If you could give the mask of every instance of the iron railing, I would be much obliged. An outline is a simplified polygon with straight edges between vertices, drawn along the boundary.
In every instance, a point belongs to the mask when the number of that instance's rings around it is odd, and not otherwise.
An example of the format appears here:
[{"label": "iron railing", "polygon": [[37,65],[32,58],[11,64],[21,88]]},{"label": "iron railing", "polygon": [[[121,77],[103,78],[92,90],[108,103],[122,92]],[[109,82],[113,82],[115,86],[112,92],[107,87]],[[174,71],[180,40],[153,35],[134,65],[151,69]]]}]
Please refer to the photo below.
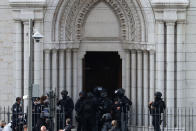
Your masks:
[{"label": "iron railing", "polygon": [[[171,108],[167,108],[161,116],[161,122],[162,120],[161,127],[161,131],[196,131],[196,113],[195,108],[191,107],[188,107],[184,108],[179,108],[175,109]],[[128,120],[129,130],[134,131],[153,131],[154,129],[152,123],[152,117],[154,117],[150,113],[148,108],[145,109],[143,108],[142,112],[139,113],[137,109],[134,109],[132,107],[128,113]],[[39,131],[40,126],[45,124],[49,124],[48,127],[53,128],[52,131],[54,131],[58,130],[57,128],[62,126],[62,123],[64,128],[65,124],[65,118],[63,113],[60,113],[56,112],[54,117],[49,118],[51,117],[44,118],[44,122],[47,122],[45,123],[41,123],[40,125],[36,124],[39,122],[43,122],[43,118],[40,118],[40,113],[33,113],[33,121],[32,119],[34,131]],[[0,120],[2,120],[6,122],[6,123],[10,123],[12,120],[12,115],[11,108],[9,107],[0,107]],[[77,123],[74,116],[73,117],[73,124],[75,128],[77,127]],[[23,116],[27,115],[24,112]],[[36,125],[38,127],[35,129]]]}]

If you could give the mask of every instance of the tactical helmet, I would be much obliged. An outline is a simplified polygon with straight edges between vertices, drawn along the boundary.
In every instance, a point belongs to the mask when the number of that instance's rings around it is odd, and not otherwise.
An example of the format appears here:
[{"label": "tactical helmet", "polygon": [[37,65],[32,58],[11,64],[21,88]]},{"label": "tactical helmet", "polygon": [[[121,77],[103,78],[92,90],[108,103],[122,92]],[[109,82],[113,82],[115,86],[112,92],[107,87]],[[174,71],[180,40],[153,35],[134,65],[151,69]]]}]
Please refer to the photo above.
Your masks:
[{"label": "tactical helmet", "polygon": [[105,90],[101,92],[100,95],[102,97],[107,97],[108,96],[107,91],[106,92]]},{"label": "tactical helmet", "polygon": [[103,87],[99,86],[97,86],[97,87],[93,89],[93,93],[94,95],[99,97],[101,92],[103,91]]},{"label": "tactical helmet", "polygon": [[84,97],[86,96],[86,93],[82,91],[79,93],[79,96]]},{"label": "tactical helmet", "polygon": [[162,97],[162,93],[161,92],[157,92],[153,95],[155,95],[155,97],[160,98]]},{"label": "tactical helmet", "polygon": [[124,96],[125,92],[126,91],[122,88],[120,88],[116,90],[115,93],[116,95],[120,97]]},{"label": "tactical helmet", "polygon": [[88,91],[87,96],[88,98],[92,98],[93,97],[93,93],[89,92]]},{"label": "tactical helmet", "polygon": [[62,96],[67,96],[68,95],[68,91],[67,90],[63,90],[61,93]]}]

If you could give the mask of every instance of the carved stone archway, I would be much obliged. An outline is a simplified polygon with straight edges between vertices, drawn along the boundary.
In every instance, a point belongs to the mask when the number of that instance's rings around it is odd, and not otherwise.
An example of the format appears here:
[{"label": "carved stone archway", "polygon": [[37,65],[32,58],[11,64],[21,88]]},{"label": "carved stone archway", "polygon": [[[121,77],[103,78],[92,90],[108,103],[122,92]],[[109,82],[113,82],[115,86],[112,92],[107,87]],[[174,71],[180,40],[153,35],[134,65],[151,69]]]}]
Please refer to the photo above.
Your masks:
[{"label": "carved stone archway", "polygon": [[[82,34],[83,26],[85,22],[87,16],[91,9],[100,2],[104,2],[109,5],[117,17],[119,21],[120,25],[120,39],[122,40],[135,41],[140,42],[141,40],[141,21],[139,15],[135,6],[133,2],[128,4],[126,0],[119,0],[121,1],[115,0],[76,0],[72,2],[68,0],[63,2],[62,4],[64,9],[60,9],[65,11],[63,12],[61,11],[62,14],[57,14],[60,16],[55,16],[55,18],[59,19],[58,23],[52,22],[56,24],[55,25],[53,29],[55,33],[55,38],[59,40],[60,41],[75,41],[82,40]],[[71,6],[72,7],[68,9],[67,5]]]}]

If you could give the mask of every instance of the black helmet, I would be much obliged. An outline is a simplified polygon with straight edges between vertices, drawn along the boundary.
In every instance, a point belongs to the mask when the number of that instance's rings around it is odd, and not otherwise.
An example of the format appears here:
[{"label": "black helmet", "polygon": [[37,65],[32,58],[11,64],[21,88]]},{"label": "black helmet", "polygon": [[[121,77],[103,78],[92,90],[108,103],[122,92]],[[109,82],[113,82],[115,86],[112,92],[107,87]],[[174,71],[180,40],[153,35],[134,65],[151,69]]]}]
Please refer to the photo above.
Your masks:
[{"label": "black helmet", "polygon": [[126,91],[122,88],[120,88],[116,90],[115,93],[118,97],[120,97],[124,96],[125,92]]},{"label": "black helmet", "polygon": [[160,98],[162,97],[162,93],[161,92],[157,92],[153,95],[155,95],[155,97]]},{"label": "black helmet", "polygon": [[84,97],[86,96],[86,93],[82,91],[80,93],[79,91],[79,96]]},{"label": "black helmet", "polygon": [[87,98],[92,98],[94,96],[92,92],[88,92],[87,94]]},{"label": "black helmet", "polygon": [[67,90],[63,90],[61,93],[62,96],[67,96],[68,95],[68,91]]},{"label": "black helmet", "polygon": [[99,97],[101,92],[105,89],[102,88],[104,87],[98,86],[97,87],[93,89],[93,94],[98,97]]},{"label": "black helmet", "polygon": [[101,92],[100,95],[102,97],[107,97],[108,95],[106,90],[105,90]]}]

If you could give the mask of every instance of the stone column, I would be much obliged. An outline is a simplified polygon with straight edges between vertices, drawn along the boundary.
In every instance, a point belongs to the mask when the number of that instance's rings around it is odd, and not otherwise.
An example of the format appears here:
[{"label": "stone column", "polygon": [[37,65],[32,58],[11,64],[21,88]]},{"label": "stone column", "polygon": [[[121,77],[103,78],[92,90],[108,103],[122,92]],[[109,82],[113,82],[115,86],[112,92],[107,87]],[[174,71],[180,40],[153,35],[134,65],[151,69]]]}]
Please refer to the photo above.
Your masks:
[{"label": "stone column", "polygon": [[[150,92],[149,97],[150,95],[149,99],[150,103],[152,101],[154,101],[155,85],[155,51],[150,50],[152,51],[149,52],[149,87],[150,89],[149,94]],[[150,117],[150,124],[152,127],[152,117]]]},{"label": "stone column", "polygon": [[16,83],[16,89],[15,94],[16,92],[15,96],[16,95],[15,97],[21,97],[22,95],[22,59],[23,61],[22,56],[22,52],[23,54],[22,49],[22,22],[20,21],[15,21],[16,27],[16,34],[15,38],[16,36],[15,51],[15,55],[16,61],[15,59],[16,64],[15,64],[16,66],[15,67],[16,73],[15,71],[16,75],[15,73],[16,77],[15,75]]},{"label": "stone column", "polygon": [[78,67],[77,69],[78,65],[78,52],[75,48],[73,51],[73,99],[75,103],[78,98],[79,91],[78,86]]},{"label": "stone column", "polygon": [[165,49],[164,44],[164,22],[160,21],[158,21],[157,24],[157,47],[156,52],[157,50],[156,55],[156,90],[162,92],[163,95],[164,93],[164,89],[165,85],[164,78],[164,47]]},{"label": "stone column", "polygon": [[176,77],[177,96],[177,118],[177,127],[183,127],[185,126],[183,118],[181,116],[185,114],[183,114],[184,112],[184,89],[182,88],[186,87],[185,84],[185,74],[184,70],[185,54],[185,49],[184,45],[185,35],[185,27],[184,29],[185,23],[183,22],[178,22],[177,25],[177,38],[176,53],[177,51],[176,58],[176,65],[177,63],[176,75],[177,79]]},{"label": "stone column", "polygon": [[[167,64],[166,71],[166,84],[167,98],[167,102],[168,114],[174,114],[174,107],[175,101],[174,103],[175,98],[174,89],[174,59],[175,61],[174,54],[175,56],[174,51],[174,29],[175,23],[173,22],[169,22],[165,25],[167,25],[167,37],[166,54],[166,60]],[[174,125],[174,117],[173,115],[169,115],[168,117],[168,121],[171,121],[168,124],[169,127],[173,127]]]},{"label": "stone column", "polygon": [[45,74],[44,78],[45,82],[44,80],[45,88],[45,92],[48,92],[51,88],[51,68],[50,67],[51,63],[50,54],[50,50],[44,50],[45,56]]},{"label": "stone column", "polygon": [[131,50],[131,92],[132,108],[132,119],[131,117],[132,123],[131,121],[132,125],[136,125],[136,115],[137,111],[136,108],[137,110],[136,104],[137,106],[136,102],[137,104],[137,95],[136,80],[136,75],[137,77],[136,72],[136,68],[137,70],[136,65],[137,65],[136,58],[136,52],[135,50]]},{"label": "stone column", "polygon": [[174,29],[175,23],[167,23],[167,38],[166,57],[167,62],[166,73],[167,74],[166,77],[167,85],[166,83],[167,91],[167,106],[170,107],[174,107]]},{"label": "stone column", "polygon": [[57,55],[57,51],[58,50],[54,49],[52,51],[52,89],[53,91],[57,91],[58,90],[57,87],[58,86],[57,83],[58,85],[57,80],[57,64],[58,60]]},{"label": "stone column", "polygon": [[[24,59],[23,57],[24,61],[24,96],[28,96],[29,80],[29,56],[30,52],[29,48],[30,50],[29,43],[29,30],[30,30],[29,26],[29,22],[24,22],[24,37],[23,35],[24,39]],[[26,113],[27,111],[28,99],[24,99],[24,112]]]},{"label": "stone column", "polygon": [[83,59],[85,55],[86,52],[77,52],[79,53],[78,56],[78,90],[80,91],[84,90],[82,89],[83,85]]},{"label": "stone column", "polygon": [[143,112],[142,113],[143,100],[143,89],[142,84],[143,86],[142,82],[143,84],[142,77],[142,51],[138,50],[137,53],[137,122],[138,126],[142,126],[143,116],[142,118]]},{"label": "stone column", "polygon": [[71,49],[67,49],[66,52],[66,89],[68,92],[70,97],[71,95],[72,97],[72,87],[71,89],[72,83],[72,72],[71,74],[72,70],[72,58]]},{"label": "stone column", "polygon": [[150,92],[150,96],[149,101],[154,101],[155,86],[155,52],[154,51],[150,51],[149,54],[149,72],[150,78],[149,78]]},{"label": "stone column", "polygon": [[126,84],[125,91],[126,95],[130,100],[131,96],[131,92],[130,81],[130,72],[131,74],[130,69],[130,53],[128,50],[126,53],[126,66],[125,64],[126,68]]},{"label": "stone column", "polygon": [[61,49],[60,51],[59,49],[59,95],[60,97],[60,92],[65,89],[65,50]]},{"label": "stone column", "polygon": [[148,87],[149,83],[148,85],[149,80],[148,82],[149,77],[148,66],[149,65],[148,62],[149,62],[148,57],[148,53],[149,52],[145,51],[143,53],[143,100],[144,106],[143,104],[144,119],[143,118],[145,126],[148,126],[148,108],[149,96],[148,98],[149,94],[148,94],[149,92],[149,85]]},{"label": "stone column", "polygon": [[185,57],[184,46],[184,39],[185,35],[184,33],[185,31],[184,26],[184,22],[178,22],[177,25],[177,49],[176,47],[177,53],[177,73],[176,71],[177,75],[177,107],[182,108],[180,107],[184,107],[183,89],[185,82],[185,74],[183,70],[184,66]]}]

